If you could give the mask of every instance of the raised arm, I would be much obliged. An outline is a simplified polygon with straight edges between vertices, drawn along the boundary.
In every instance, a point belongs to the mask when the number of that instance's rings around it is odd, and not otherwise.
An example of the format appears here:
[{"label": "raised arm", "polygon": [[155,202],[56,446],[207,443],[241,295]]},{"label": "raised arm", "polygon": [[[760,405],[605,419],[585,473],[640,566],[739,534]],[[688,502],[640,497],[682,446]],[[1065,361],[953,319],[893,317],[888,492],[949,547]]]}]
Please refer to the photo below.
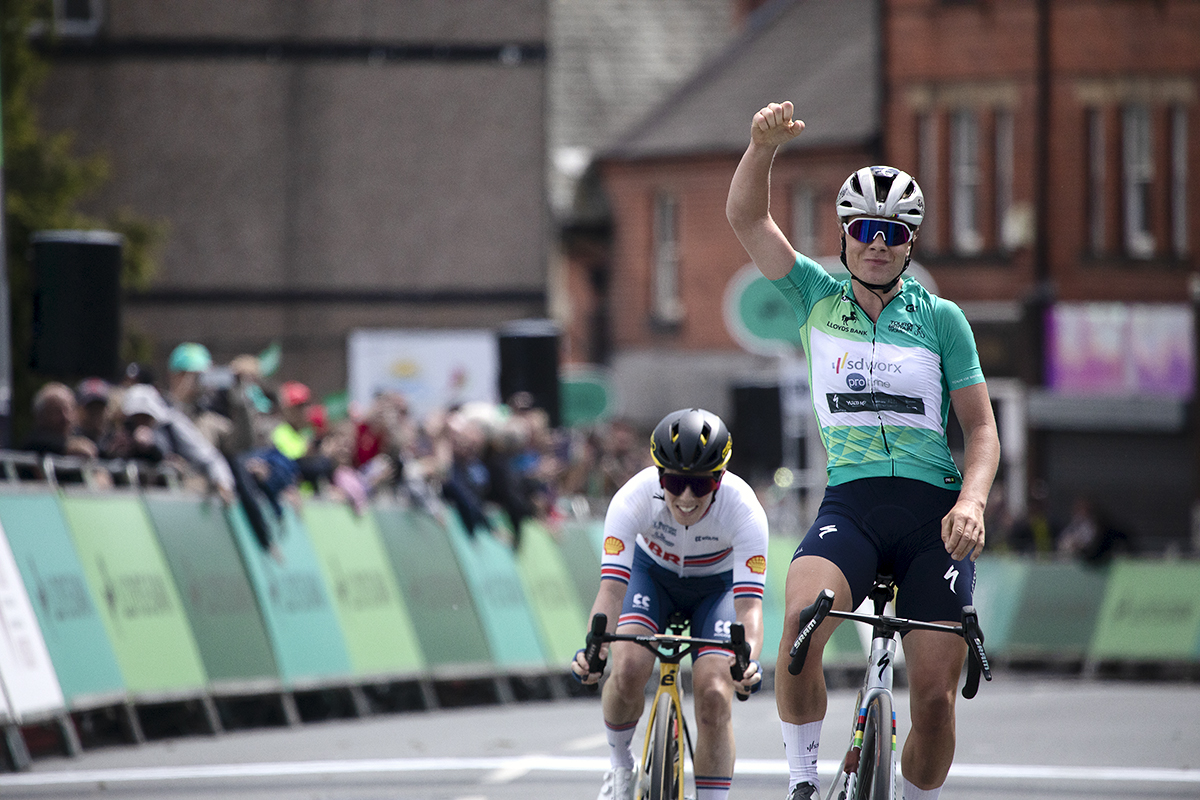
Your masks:
[{"label": "raised arm", "polygon": [[789,101],[781,104],[772,103],[757,112],[752,121],[750,143],[737,168],[731,183],[726,210],[728,220],[743,246],[765,277],[773,280],[783,277],[791,270],[797,254],[770,214],[770,168],[778,147],[796,137],[804,128],[804,122],[792,118],[793,104]]}]

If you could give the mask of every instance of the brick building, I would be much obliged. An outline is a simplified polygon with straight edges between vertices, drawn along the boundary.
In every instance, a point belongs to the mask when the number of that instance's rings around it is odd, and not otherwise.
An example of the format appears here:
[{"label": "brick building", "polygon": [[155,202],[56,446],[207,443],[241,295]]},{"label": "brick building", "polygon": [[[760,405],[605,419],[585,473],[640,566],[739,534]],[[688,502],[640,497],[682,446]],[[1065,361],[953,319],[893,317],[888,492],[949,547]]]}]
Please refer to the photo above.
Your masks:
[{"label": "brick building", "polygon": [[774,0],[751,15],[741,36],[599,158],[596,168],[612,211],[611,252],[585,266],[606,276],[586,283],[578,308],[601,308],[610,320],[608,350],[620,410],[646,423],[679,405],[699,403],[736,418],[733,387],[748,381],[770,382],[786,369],[775,359],[745,353],[723,319],[723,297],[746,258],[724,219],[724,198],[754,111],[769,101],[792,99],[808,128],[776,158],[772,209],[800,250],[815,256],[836,256],[839,240],[832,199],[846,174],[865,163],[882,162],[908,169],[921,180],[930,209],[914,252],[939,294],[959,303],[970,318],[997,406],[1005,452],[998,490],[1019,515],[1032,491],[1062,517],[1077,494],[1101,500],[1114,520],[1148,550],[1191,549],[1200,442],[1192,401],[1195,379],[1193,291],[1200,270],[1195,231],[1200,230],[1200,108],[1200,4],[1181,0]]}]

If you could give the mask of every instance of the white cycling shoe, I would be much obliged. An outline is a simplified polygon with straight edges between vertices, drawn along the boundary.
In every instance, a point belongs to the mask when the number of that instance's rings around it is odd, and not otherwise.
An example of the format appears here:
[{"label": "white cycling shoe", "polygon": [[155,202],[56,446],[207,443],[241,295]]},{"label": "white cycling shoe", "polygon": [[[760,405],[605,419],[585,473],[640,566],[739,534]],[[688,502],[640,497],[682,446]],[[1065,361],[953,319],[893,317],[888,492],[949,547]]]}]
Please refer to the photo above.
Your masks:
[{"label": "white cycling shoe", "polygon": [[601,789],[597,800],[635,800],[636,781],[633,768],[612,767],[605,774]]},{"label": "white cycling shoe", "polygon": [[810,783],[804,782],[794,786],[788,796],[788,800],[819,800],[819,793],[817,787]]}]

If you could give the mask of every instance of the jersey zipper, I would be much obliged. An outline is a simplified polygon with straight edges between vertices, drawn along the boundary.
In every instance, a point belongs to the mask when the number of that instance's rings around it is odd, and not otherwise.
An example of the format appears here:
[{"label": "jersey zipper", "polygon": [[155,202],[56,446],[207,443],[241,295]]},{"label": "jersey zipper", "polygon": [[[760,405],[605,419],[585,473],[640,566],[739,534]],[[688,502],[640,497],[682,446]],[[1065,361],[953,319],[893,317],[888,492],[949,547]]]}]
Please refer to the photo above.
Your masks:
[{"label": "jersey zipper", "polygon": [[[891,455],[890,446],[882,414],[878,409],[878,404],[875,387],[874,372],[876,361],[877,335],[878,320],[872,320],[858,301],[851,293],[850,299],[862,312],[864,318],[868,320],[872,326],[872,345],[871,358],[868,372],[870,383],[870,390],[873,406],[876,410],[877,417],[879,421],[880,433],[885,452],[891,461],[893,478],[895,474],[895,462]],[[890,301],[880,310],[881,319],[891,301]]]}]

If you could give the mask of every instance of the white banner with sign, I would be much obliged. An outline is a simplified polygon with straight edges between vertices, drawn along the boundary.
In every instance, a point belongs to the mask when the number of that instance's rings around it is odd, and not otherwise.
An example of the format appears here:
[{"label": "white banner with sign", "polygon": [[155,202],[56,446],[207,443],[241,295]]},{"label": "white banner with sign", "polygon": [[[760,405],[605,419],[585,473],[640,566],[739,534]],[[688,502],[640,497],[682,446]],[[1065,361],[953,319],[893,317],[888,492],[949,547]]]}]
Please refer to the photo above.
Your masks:
[{"label": "white banner with sign", "polygon": [[33,608],[6,536],[0,526],[0,682],[7,707],[1,711],[18,722],[52,715],[65,710],[65,701]]},{"label": "white banner with sign", "polygon": [[368,408],[374,397],[383,392],[398,392],[407,398],[411,413],[422,419],[433,411],[472,401],[498,403],[499,351],[496,333],[490,330],[422,330],[389,329],[352,331],[348,341],[349,401],[361,409]]}]

